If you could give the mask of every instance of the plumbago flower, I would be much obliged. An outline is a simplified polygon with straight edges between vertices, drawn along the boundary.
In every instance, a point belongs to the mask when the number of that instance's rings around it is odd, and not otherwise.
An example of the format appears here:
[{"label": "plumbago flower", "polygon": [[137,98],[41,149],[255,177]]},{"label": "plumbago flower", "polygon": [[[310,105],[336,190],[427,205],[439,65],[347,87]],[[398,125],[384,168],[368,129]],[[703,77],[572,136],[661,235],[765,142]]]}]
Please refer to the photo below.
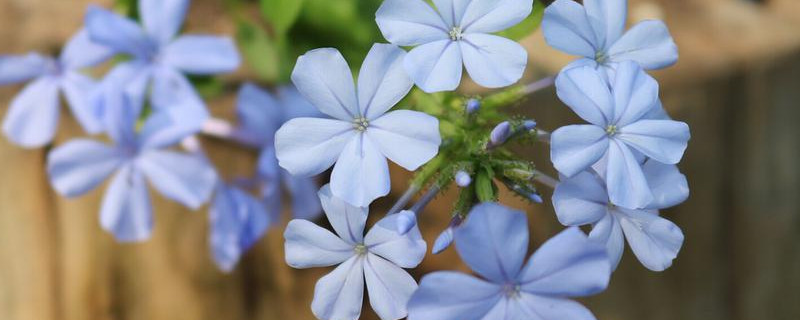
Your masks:
[{"label": "plumbago flower", "polygon": [[31,148],[40,147],[51,142],[58,126],[60,109],[59,92],[63,93],[74,116],[86,131],[93,134],[102,131],[102,123],[90,106],[89,99],[91,92],[95,87],[95,80],[79,72],[82,69],[94,66],[108,59],[112,54],[111,50],[91,42],[86,31],[82,29],[69,41],[57,59],[45,57],[37,53],[31,53],[19,56],[0,56],[0,86],[32,80],[11,103],[11,107],[3,123],[3,132],[13,142],[21,146]]},{"label": "plumbago flower", "polygon": [[268,212],[273,220],[278,220],[282,207],[282,187],[286,188],[292,196],[292,210],[294,218],[312,219],[321,214],[321,207],[317,196],[318,184],[310,177],[295,177],[279,166],[275,150],[275,133],[286,121],[301,117],[325,117],[315,108],[292,86],[288,86],[279,88],[277,97],[260,89],[256,86],[248,83],[241,88],[238,96],[237,113],[243,135],[254,144],[262,148],[258,163],[258,173],[264,184],[262,194],[265,199]]},{"label": "plumbago flower", "polygon": [[404,63],[405,69],[417,85],[426,92],[452,91],[456,89],[461,82],[463,65],[473,80],[480,85],[491,88],[505,87],[517,82],[522,76],[527,64],[527,51],[519,44],[511,40],[491,34],[511,27],[521,22],[532,12],[533,0],[474,0],[470,1],[456,0],[434,0],[437,10],[422,0],[386,0],[379,9],[376,15],[376,21],[385,38],[390,42],[399,46],[418,46],[410,51]]},{"label": "plumbago flower", "polygon": [[[92,40],[131,56],[131,60],[117,65],[106,77],[103,82],[103,88],[124,88],[124,92],[132,97],[134,105],[138,107],[144,103],[145,95],[149,90],[151,105],[158,110],[172,106],[175,100],[182,100],[197,113],[204,116],[191,118],[198,121],[192,125],[199,127],[208,116],[203,103],[188,80],[182,73],[194,75],[211,75],[230,72],[238,68],[240,60],[235,44],[230,38],[199,35],[185,35],[176,38],[188,10],[189,0],[138,0],[142,25],[104,9],[90,5],[86,18],[86,27]],[[96,108],[102,108],[102,93],[95,98]]]},{"label": "plumbago flower", "polygon": [[284,234],[285,241],[286,263],[295,268],[306,268],[339,265],[333,271],[319,280],[316,285],[311,309],[317,318],[325,320],[356,320],[361,314],[365,278],[371,306],[382,320],[394,320],[407,316],[406,305],[411,295],[417,288],[416,281],[402,268],[414,268],[422,261],[426,250],[426,244],[416,226],[404,235],[397,233],[396,219],[392,216],[381,219],[364,237],[363,233],[368,214],[367,208],[353,206],[334,196],[328,184],[320,190],[319,195],[324,211],[337,235],[304,219],[296,219],[290,222]]},{"label": "plumbago flower", "polygon": [[475,319],[491,320],[522,319],[561,319],[582,320],[595,319],[590,311],[567,297],[583,297],[603,291],[608,285],[610,273],[609,261],[602,244],[591,241],[577,228],[567,229],[543,244],[523,267],[529,239],[525,214],[494,203],[483,203],[473,208],[464,224],[454,231],[456,248],[462,259],[476,272],[486,280],[455,272],[435,272],[425,276],[409,302],[409,320],[452,320]]},{"label": "plumbago flower", "polygon": [[253,247],[264,234],[273,221],[272,216],[267,213],[262,203],[251,195],[237,187],[223,183],[219,183],[214,198],[209,209],[209,216],[211,228],[209,242],[214,260],[218,267],[225,272],[231,272],[243,254]]},{"label": "plumbago flower", "polygon": [[140,131],[136,132],[137,117],[142,110],[131,103],[128,96],[121,93],[106,92],[107,111],[105,115],[107,132],[115,144],[111,146],[91,140],[77,140],[69,142],[53,150],[48,157],[48,171],[52,185],[62,196],[73,197],[82,195],[98,186],[110,175],[114,176],[103,199],[100,215],[102,228],[114,234],[118,241],[129,242],[146,240],[150,236],[153,222],[150,202],[145,177],[159,193],[192,209],[197,209],[209,198],[216,182],[216,174],[204,158],[193,155],[187,155],[163,149],[175,144],[192,132],[193,128],[186,126],[196,114],[189,112],[188,108],[178,107],[152,115],[143,125]]},{"label": "plumbago flower", "polygon": [[658,112],[661,106],[658,96],[658,84],[635,63],[630,61],[620,63],[610,88],[600,72],[591,67],[578,67],[561,72],[556,81],[557,94],[564,103],[590,124],[565,126],[553,132],[551,138],[551,159],[556,169],[567,177],[572,177],[594,165],[606,179],[606,186],[612,203],[627,208],[644,208],[653,201],[654,197],[643,172],[638,158],[640,154],[665,164],[677,164],[682,157],[690,137],[689,128],[685,123],[666,119],[653,119],[652,115]]},{"label": "plumbago flower", "polygon": [[657,20],[645,20],[632,27],[629,31],[625,32],[627,13],[627,0],[584,0],[582,5],[572,0],[557,0],[545,9],[542,27],[545,39],[549,45],[567,53],[583,57],[568,65],[565,69],[583,66],[599,67],[603,70],[613,72],[618,62],[635,61],[643,68],[649,70],[665,68],[676,63],[678,59],[678,50],[665,24]]},{"label": "plumbago flower", "polygon": [[366,206],[378,197],[388,194],[390,187],[390,181],[387,158],[404,168],[413,171],[436,155],[441,142],[438,119],[421,112],[407,110],[387,111],[404,97],[410,90],[413,84],[402,68],[402,61],[406,54],[401,48],[387,44],[374,44],[360,69],[357,92],[353,83],[349,66],[340,53],[334,49],[321,49],[313,50],[300,57],[292,75],[292,80],[300,92],[315,106],[334,119],[312,118],[296,118],[289,121],[277,131],[275,141],[277,157],[281,166],[294,176],[311,176],[319,174],[335,163],[330,182],[331,193],[355,206]]},{"label": "plumbago flower", "polygon": [[687,180],[674,165],[665,165],[649,159],[642,168],[654,196],[654,201],[644,209],[631,209],[614,205],[609,199],[605,184],[599,175],[591,171],[585,171],[560,183],[554,191],[553,202],[559,221],[568,226],[594,225],[589,238],[605,244],[613,267],[615,270],[622,257],[625,238],[640,262],[647,268],[654,271],[662,271],[670,267],[681,247],[684,239],[683,233],[675,224],[659,216],[658,210],[674,206],[686,200],[689,194]]}]

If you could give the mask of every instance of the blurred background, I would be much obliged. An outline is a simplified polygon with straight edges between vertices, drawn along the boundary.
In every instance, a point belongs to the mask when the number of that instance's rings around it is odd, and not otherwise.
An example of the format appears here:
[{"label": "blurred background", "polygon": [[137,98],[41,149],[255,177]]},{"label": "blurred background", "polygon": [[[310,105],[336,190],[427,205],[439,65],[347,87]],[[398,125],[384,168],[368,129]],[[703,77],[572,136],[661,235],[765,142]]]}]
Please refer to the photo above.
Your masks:
[{"label": "blurred background", "polygon": [[[605,293],[583,300],[601,320],[800,320],[800,69],[800,0],[630,0],[630,23],[651,17],[666,20],[682,54],[677,66],[654,73],[662,85],[662,99],[671,116],[690,124],[693,137],[681,167],[689,179],[692,195],[687,203],[662,213],[682,227],[687,239],[673,267],[659,274],[645,270],[628,251]],[[118,244],[99,227],[98,216],[102,187],[79,199],[69,200],[57,196],[48,184],[44,168],[48,149],[24,150],[2,138],[0,146],[0,319],[17,320],[81,319],[267,319],[296,320],[314,319],[309,309],[315,282],[329,269],[293,270],[284,264],[282,226],[275,228],[248,254],[232,274],[223,274],[213,265],[207,243],[207,210],[193,212],[155,196],[156,227],[152,239],[142,244]],[[308,48],[338,46],[355,67],[373,42],[383,42],[373,20],[379,0],[306,0],[296,25],[283,31],[264,26],[271,13],[262,11],[257,1],[194,0],[186,27],[187,32],[234,35],[247,62],[236,74],[218,79],[195,79],[213,114],[224,118],[232,115],[237,86],[248,79],[265,84],[284,82],[293,64],[286,63]],[[124,8],[128,1],[94,0],[0,0],[0,54],[20,54],[30,51],[53,53],[81,26],[87,3]],[[580,121],[558,101],[552,88],[538,92],[508,111],[536,118],[542,128],[550,129]],[[539,31],[521,41],[531,54],[526,82],[554,74],[572,59],[546,46]],[[212,159],[226,176],[249,175],[253,171],[255,153],[221,141],[207,140]],[[532,206],[506,194],[501,201],[529,212],[533,247],[561,230],[549,204]],[[446,192],[421,215],[421,227],[429,244],[447,224],[454,196]],[[466,270],[452,249],[438,256],[429,255],[414,276],[445,269]],[[384,211],[407,186],[408,173],[393,167],[393,195],[374,204],[372,211]],[[520,150],[543,170],[552,173],[545,145]],[[83,134],[72,118],[63,119],[56,144]],[[22,86],[0,87],[0,115],[6,114],[10,100]],[[362,319],[377,319],[372,312],[365,310]],[[465,93],[481,93],[468,84]]]}]

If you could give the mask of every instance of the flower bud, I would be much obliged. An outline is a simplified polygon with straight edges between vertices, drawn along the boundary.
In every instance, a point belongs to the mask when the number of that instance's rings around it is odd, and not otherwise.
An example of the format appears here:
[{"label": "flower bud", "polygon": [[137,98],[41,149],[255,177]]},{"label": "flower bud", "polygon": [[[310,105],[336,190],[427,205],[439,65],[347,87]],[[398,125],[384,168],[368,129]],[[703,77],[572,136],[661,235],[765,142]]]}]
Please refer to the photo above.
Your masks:
[{"label": "flower bud", "polygon": [[526,120],[523,122],[523,126],[525,130],[529,131],[535,129],[537,125],[537,122],[533,120]]},{"label": "flower bud", "polygon": [[454,240],[453,235],[453,227],[449,227],[443,231],[436,239],[432,248],[432,254],[439,254],[450,246]]},{"label": "flower bud", "polygon": [[512,130],[511,125],[508,121],[504,121],[496,126],[491,132],[490,137],[490,144],[494,146],[499,146],[506,142],[512,135]]},{"label": "flower bud", "polygon": [[404,235],[408,233],[411,229],[415,227],[417,224],[416,214],[413,211],[405,210],[397,213],[396,222],[397,231],[400,235]]},{"label": "flower bud", "polygon": [[472,114],[476,112],[480,109],[481,106],[481,102],[477,99],[469,99],[466,104],[465,109],[465,110],[467,114]]},{"label": "flower bud", "polygon": [[458,186],[462,188],[466,187],[470,185],[472,180],[469,174],[463,170],[459,170],[455,175],[455,181]]}]

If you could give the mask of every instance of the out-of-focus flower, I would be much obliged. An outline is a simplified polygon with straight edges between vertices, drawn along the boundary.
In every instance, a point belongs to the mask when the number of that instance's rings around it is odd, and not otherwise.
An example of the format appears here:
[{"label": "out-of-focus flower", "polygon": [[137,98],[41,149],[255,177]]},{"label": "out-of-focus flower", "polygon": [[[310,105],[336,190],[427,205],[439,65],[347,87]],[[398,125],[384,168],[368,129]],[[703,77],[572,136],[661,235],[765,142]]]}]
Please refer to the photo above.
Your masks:
[{"label": "out-of-focus flower", "polygon": [[209,242],[215,262],[220,269],[226,272],[231,272],[244,253],[248,251],[264,234],[272,222],[271,217],[266,212],[262,203],[239,188],[220,183],[217,189],[209,211],[210,227],[211,228]]}]

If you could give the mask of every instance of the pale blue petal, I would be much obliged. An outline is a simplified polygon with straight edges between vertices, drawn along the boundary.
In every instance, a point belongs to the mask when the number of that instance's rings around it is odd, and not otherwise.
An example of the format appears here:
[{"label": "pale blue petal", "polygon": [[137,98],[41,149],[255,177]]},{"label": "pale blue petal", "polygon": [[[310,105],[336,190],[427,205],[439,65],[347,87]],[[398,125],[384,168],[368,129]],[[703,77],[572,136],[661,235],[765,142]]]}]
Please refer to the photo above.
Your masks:
[{"label": "pale blue petal", "polygon": [[467,7],[461,20],[460,25],[465,33],[493,33],[501,31],[511,27],[521,22],[531,14],[533,7],[533,0],[472,0]]},{"label": "pale blue petal", "polygon": [[364,231],[368,213],[368,208],[352,206],[341,199],[336,197],[332,194],[330,185],[325,185],[319,190],[318,194],[323,210],[336,233],[347,243],[354,246],[362,243],[364,238]]},{"label": "pale blue petal", "polygon": [[284,112],[276,99],[269,93],[263,90],[251,83],[245,83],[240,89],[237,98],[236,112],[238,120],[242,129],[255,138],[259,139],[262,145],[272,145],[274,142],[274,135],[284,120]]},{"label": "pale blue petal", "polygon": [[178,202],[194,210],[199,209],[210,197],[217,181],[217,176],[214,170],[204,158],[193,155],[182,154],[171,151],[161,151],[151,150],[141,155],[137,162],[137,167],[146,175],[152,186],[167,198]]},{"label": "pale blue petal", "polygon": [[497,88],[509,86],[519,81],[523,74],[527,65],[528,55],[526,50],[518,43],[508,39],[493,35],[483,34],[466,34],[460,43],[464,65],[471,78],[479,85],[489,88]]},{"label": "pale blue petal", "polygon": [[571,227],[553,237],[542,245],[533,255],[523,270],[520,279],[522,292],[553,297],[581,297],[595,294],[604,290],[608,285],[611,271],[604,245],[590,240],[578,227]]},{"label": "pale blue petal", "polygon": [[396,265],[378,256],[371,254],[367,254],[364,270],[370,303],[373,309],[381,319],[400,319],[406,317],[407,313],[407,304],[411,296],[418,287],[414,278],[405,271]]},{"label": "pale blue petal", "polygon": [[448,32],[450,28],[433,8],[422,0],[385,0],[376,13],[376,21],[379,28],[386,39],[393,44],[401,46],[415,46],[439,40],[449,39]]},{"label": "pale blue petal", "polygon": [[582,320],[596,320],[595,316],[585,307],[579,303],[572,300],[554,297],[541,296],[523,293],[519,299],[518,303],[518,307],[522,309],[529,318],[518,318],[521,319],[544,320],[557,319]]},{"label": "pale blue petal", "polygon": [[454,272],[433,272],[422,278],[418,289],[412,296],[408,304],[408,320],[480,320],[500,301],[502,294],[502,289],[500,285],[487,282],[465,274]]},{"label": "pale blue petal", "polygon": [[354,139],[356,135],[352,123],[338,120],[313,118],[296,118],[285,123],[276,133],[275,140],[276,154],[281,166],[295,176],[307,177],[319,174],[333,165],[341,154],[347,143]]},{"label": "pale blue petal", "polygon": [[139,242],[149,239],[152,233],[153,223],[152,209],[146,183],[142,174],[136,171],[131,165],[124,167],[115,175],[104,196],[101,207],[100,220],[103,229],[113,234],[118,242]]},{"label": "pale blue petal", "polygon": [[364,258],[356,256],[351,258],[340,265],[330,273],[319,280],[315,286],[314,297],[311,307],[313,313],[318,319],[345,320],[357,320],[360,316],[363,302],[364,280]]},{"label": "pale blue petal", "polygon": [[623,141],[645,155],[657,161],[667,164],[675,164],[680,161],[687,147],[690,136],[690,131],[687,123],[669,120],[641,120],[619,129],[619,133],[616,138]]},{"label": "pale blue petal", "polygon": [[583,66],[566,70],[558,75],[555,83],[558,97],[584,120],[595,125],[604,127],[610,124],[614,118],[614,99],[607,83],[603,78],[602,74],[594,68],[587,66]]},{"label": "pale blue petal", "polygon": [[594,225],[589,235],[589,239],[605,245],[610,264],[612,270],[616,270],[621,260],[623,254],[625,241],[623,232],[618,219],[614,214],[609,214]]},{"label": "pale blue petal", "polygon": [[619,62],[630,60],[637,62],[645,69],[651,70],[664,68],[672,65],[676,63],[678,59],[678,49],[671,36],[667,27],[662,21],[652,20],[646,20],[635,25],[629,30],[615,43],[611,47],[608,53],[610,61],[615,62]]},{"label": "pale blue petal", "polygon": [[657,82],[640,67],[634,62],[628,61],[619,64],[616,69],[613,82],[613,91],[615,111],[613,123],[619,127],[623,127],[641,119],[646,115],[650,114],[654,108],[659,107],[659,87]]},{"label": "pale blue petal", "polygon": [[172,68],[166,67],[153,69],[152,76],[153,81],[152,86],[152,91],[150,94],[150,103],[155,110],[173,109],[177,106],[184,105],[193,105],[197,108],[205,109],[205,104],[190,81],[180,72]]},{"label": "pale blue petal", "polygon": [[168,109],[158,111],[151,115],[144,124],[140,132],[141,142],[140,147],[143,149],[157,149],[171,146],[192,135],[199,131],[202,125],[208,117],[208,113],[202,107],[195,104],[189,104],[187,105],[174,105]]},{"label": "pale blue petal", "polygon": [[654,196],[654,200],[646,207],[649,209],[662,209],[675,206],[687,200],[690,192],[686,176],[681,173],[676,165],[667,165],[654,160],[650,160],[645,163],[642,168],[651,190]]},{"label": "pale blue petal", "polygon": [[424,258],[427,248],[427,244],[423,239],[417,226],[413,227],[406,233],[402,235],[398,233],[396,215],[390,215],[382,219],[371,228],[364,239],[364,243],[367,247],[369,252],[388,260],[397,265],[403,268],[414,268],[418,266]]},{"label": "pale blue petal", "polygon": [[573,177],[564,180],[556,186],[553,195],[552,202],[557,216],[560,223],[567,226],[580,226],[597,222],[607,214],[608,197],[605,187],[604,182],[588,171],[584,171]]},{"label": "pale blue petal", "polygon": [[133,107],[129,98],[115,87],[109,87],[108,90],[101,91],[103,104],[103,122],[106,129],[106,134],[119,146],[127,148],[134,151],[138,150],[138,137],[135,129],[139,115],[139,110]]},{"label": "pale blue petal", "polygon": [[641,208],[647,206],[653,199],[653,195],[648,185],[639,163],[636,158],[627,145],[620,141],[612,140],[608,149],[608,162],[606,168],[606,184],[609,195],[610,202],[616,205],[631,208]]},{"label": "pale blue petal", "polygon": [[139,11],[144,27],[150,36],[158,40],[160,44],[165,44],[171,40],[180,30],[188,10],[190,0],[139,0]]},{"label": "pale blue petal", "polygon": [[[280,182],[276,179],[280,179],[281,174],[282,170],[278,164],[278,161],[275,155],[275,149],[272,147],[266,147],[262,149],[261,155],[259,155],[257,171],[259,177],[264,179],[268,181],[269,183],[277,185]],[[314,197],[316,197],[316,190],[314,190]]]},{"label": "pale blue petal", "polygon": [[59,60],[61,65],[68,69],[75,70],[94,66],[107,60],[113,56],[115,52],[111,49],[93,42],[90,38],[88,31],[82,29],[75,34],[65,46],[60,55]]},{"label": "pale blue petal", "polygon": [[272,222],[261,203],[245,192],[237,188],[222,185],[217,187],[215,196],[209,209],[209,218],[210,230],[209,243],[215,262],[220,269],[226,272],[232,271],[244,253],[248,251],[264,234]]},{"label": "pale blue petal", "polygon": [[163,55],[163,63],[171,66],[188,74],[203,75],[209,75],[233,72],[240,66],[241,60],[235,44],[230,38],[224,37],[193,35],[186,35],[178,38],[167,46],[164,50]]},{"label": "pale blue petal", "polygon": [[561,173],[569,177],[573,176],[588,168],[592,165],[600,160],[606,153],[609,147],[609,139],[604,129],[593,125],[569,125],[558,129],[551,134],[551,159],[556,169]]},{"label": "pale blue petal", "polygon": [[406,71],[417,86],[429,93],[445,91],[452,91],[456,89],[460,83],[463,71],[462,54],[458,43],[448,39],[433,42],[422,45],[410,51],[404,61],[404,66]]},{"label": "pale blue petal", "polygon": [[627,0],[584,0],[583,4],[589,21],[599,42],[598,48],[606,50],[621,37],[624,31],[627,19]]},{"label": "pale blue petal", "polygon": [[29,53],[25,55],[13,56],[0,56],[0,85],[5,85],[23,82],[42,76],[48,73],[50,68],[54,65],[54,61],[50,58],[41,55],[37,53]]},{"label": "pale blue petal", "polygon": [[551,46],[568,54],[581,56],[593,59],[600,48],[600,44],[597,40],[590,22],[583,7],[578,3],[572,0],[557,0],[546,8],[541,27],[542,27],[546,42]]},{"label": "pale blue petal", "polygon": [[455,240],[456,248],[463,261],[474,271],[489,280],[500,284],[516,280],[521,269],[527,252],[529,239],[527,219],[526,215],[522,212],[511,209],[499,204],[486,202],[473,207],[465,223],[455,230]]},{"label": "pale blue petal", "polygon": [[37,148],[45,145],[52,141],[56,131],[60,114],[59,105],[59,85],[55,79],[44,77],[29,83],[13,100],[3,122],[3,131],[10,141],[25,148]]},{"label": "pale blue petal", "polygon": [[322,112],[334,118],[350,122],[359,116],[358,105],[353,77],[348,64],[338,50],[330,48],[323,48],[310,51],[299,57],[291,77],[293,82],[299,91],[316,107]]},{"label": "pale blue petal", "polygon": [[288,172],[281,170],[284,183],[292,198],[292,214],[294,218],[311,220],[319,217],[322,212],[321,204],[317,192],[319,186],[314,178],[292,177]]},{"label": "pale blue petal", "polygon": [[98,86],[94,80],[82,74],[75,72],[69,72],[64,75],[61,84],[62,90],[72,113],[87,133],[94,134],[101,133],[104,129],[101,116],[91,103],[91,97],[94,91]]},{"label": "pale blue petal", "polygon": [[284,233],[285,243],[285,258],[288,265],[294,268],[304,268],[323,267],[335,265],[343,262],[349,259],[355,255],[354,246],[345,242],[341,239],[329,231],[316,225],[308,220],[300,219],[293,219],[288,225]]},{"label": "pale blue petal", "polygon": [[286,85],[278,88],[278,95],[282,108],[284,114],[283,121],[288,121],[288,120],[300,117],[327,117],[315,107],[299,92],[295,86],[291,85]]},{"label": "pale blue petal", "polygon": [[98,86],[90,95],[90,103],[93,110],[104,118],[105,109],[108,105],[116,103],[112,101],[106,101],[110,95],[115,95],[123,93],[127,95],[130,103],[129,108],[133,108],[137,115],[140,113],[144,105],[146,91],[149,86],[152,74],[150,65],[138,60],[134,60],[129,62],[124,62],[117,65],[105,76]]},{"label": "pale blue petal", "polygon": [[141,59],[147,58],[156,51],[156,43],[153,42],[137,23],[132,20],[122,17],[108,10],[94,5],[90,5],[87,11],[85,20],[86,28],[92,41],[100,45],[106,46],[112,49],[120,52],[129,54]]},{"label": "pale blue petal", "polygon": [[373,120],[381,116],[405,97],[413,86],[413,83],[404,70],[403,63],[406,52],[398,47],[387,44],[374,44],[363,63],[358,78],[358,95],[360,114],[368,120]]},{"label": "pale blue petal", "polygon": [[619,210],[625,214],[620,219],[620,224],[630,247],[641,263],[650,270],[655,271],[662,271],[668,268],[672,265],[672,261],[676,258],[682,246],[684,240],[684,236],[680,228],[670,221],[660,217],[656,211],[632,210],[619,208]]},{"label": "pale blue petal", "polygon": [[432,0],[441,17],[447,26],[460,26],[460,22],[472,0]]},{"label": "pale blue petal", "polygon": [[123,163],[124,158],[118,150],[95,141],[89,140],[74,140],[60,146],[49,153],[47,161],[47,170],[51,184],[58,193],[66,197],[74,197],[82,195],[98,186]]},{"label": "pale blue petal", "polygon": [[371,123],[365,134],[372,140],[383,155],[407,170],[414,171],[434,157],[438,152],[441,141],[438,119],[421,112],[406,110],[397,110],[386,114]]},{"label": "pale blue petal", "polygon": [[370,137],[364,134],[360,134],[351,139],[341,152],[331,175],[331,190],[334,195],[353,205],[366,207],[374,200],[388,194],[390,190],[390,180],[388,164],[387,160]]}]

